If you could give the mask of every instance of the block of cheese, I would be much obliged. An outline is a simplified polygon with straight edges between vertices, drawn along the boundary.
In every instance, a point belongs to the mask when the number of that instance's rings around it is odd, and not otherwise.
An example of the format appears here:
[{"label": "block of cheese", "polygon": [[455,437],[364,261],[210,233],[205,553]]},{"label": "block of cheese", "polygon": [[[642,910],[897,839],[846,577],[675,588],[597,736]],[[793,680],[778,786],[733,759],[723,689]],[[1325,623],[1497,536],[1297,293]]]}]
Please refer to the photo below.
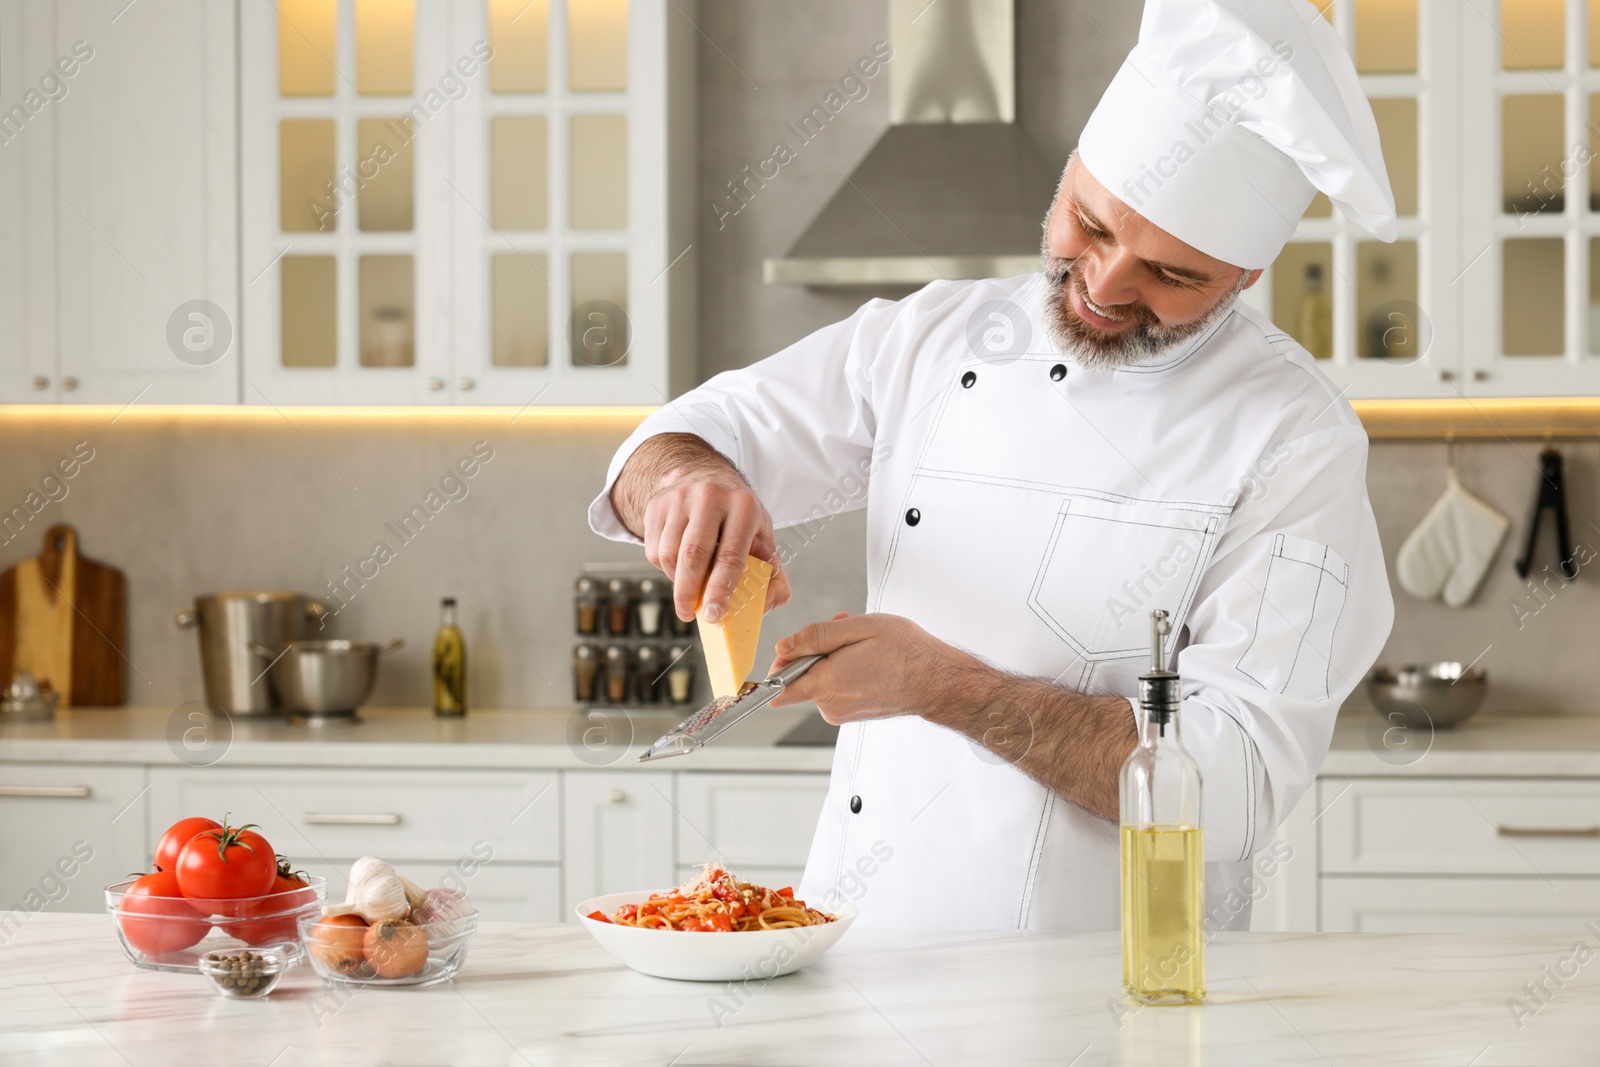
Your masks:
[{"label": "block of cheese", "polygon": [[731,599],[727,612],[719,622],[710,622],[705,619],[703,604],[697,611],[698,629],[712,691],[716,697],[736,694],[748,678],[754,666],[768,583],[773,572],[772,564],[752,556],[747,556],[743,573]]}]

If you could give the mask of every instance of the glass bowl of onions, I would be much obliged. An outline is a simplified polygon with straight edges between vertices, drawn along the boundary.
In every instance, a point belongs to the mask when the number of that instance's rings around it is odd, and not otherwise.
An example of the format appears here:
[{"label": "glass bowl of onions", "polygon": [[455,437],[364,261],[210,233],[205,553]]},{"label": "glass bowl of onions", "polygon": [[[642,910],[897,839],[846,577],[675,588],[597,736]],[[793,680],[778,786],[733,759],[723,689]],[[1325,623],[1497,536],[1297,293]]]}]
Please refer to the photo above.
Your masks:
[{"label": "glass bowl of onions", "polygon": [[385,919],[370,923],[355,914],[301,918],[298,928],[313,969],[326,983],[363,987],[426,986],[450,980],[463,964],[479,913],[473,911],[452,918],[428,922],[415,922],[409,919]]}]

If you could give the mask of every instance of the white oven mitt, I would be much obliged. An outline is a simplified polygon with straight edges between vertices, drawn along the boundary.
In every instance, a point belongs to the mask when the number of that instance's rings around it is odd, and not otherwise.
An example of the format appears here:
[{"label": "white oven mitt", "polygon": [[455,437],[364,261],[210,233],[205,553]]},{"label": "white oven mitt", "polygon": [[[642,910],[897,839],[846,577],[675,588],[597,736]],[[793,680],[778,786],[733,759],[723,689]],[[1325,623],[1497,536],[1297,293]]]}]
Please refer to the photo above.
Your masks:
[{"label": "white oven mitt", "polygon": [[1464,607],[1471,601],[1488,570],[1509,528],[1509,519],[1461,487],[1453,469],[1444,493],[1400,548],[1396,563],[1400,583],[1407,592],[1423,600],[1441,596],[1447,606]]}]

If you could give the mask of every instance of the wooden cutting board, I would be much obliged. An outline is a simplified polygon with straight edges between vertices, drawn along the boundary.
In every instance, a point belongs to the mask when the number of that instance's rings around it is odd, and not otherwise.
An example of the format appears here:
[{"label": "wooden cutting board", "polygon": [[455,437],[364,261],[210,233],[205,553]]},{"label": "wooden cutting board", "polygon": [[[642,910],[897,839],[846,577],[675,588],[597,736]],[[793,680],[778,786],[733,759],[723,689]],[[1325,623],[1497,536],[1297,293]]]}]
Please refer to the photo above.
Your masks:
[{"label": "wooden cutting board", "polygon": [[77,531],[69,524],[56,524],[46,532],[40,556],[22,561],[0,573],[0,684],[8,684],[17,670],[28,670],[42,685],[47,681],[67,705],[121,705],[125,699],[126,578],[120,570],[79,555]]}]

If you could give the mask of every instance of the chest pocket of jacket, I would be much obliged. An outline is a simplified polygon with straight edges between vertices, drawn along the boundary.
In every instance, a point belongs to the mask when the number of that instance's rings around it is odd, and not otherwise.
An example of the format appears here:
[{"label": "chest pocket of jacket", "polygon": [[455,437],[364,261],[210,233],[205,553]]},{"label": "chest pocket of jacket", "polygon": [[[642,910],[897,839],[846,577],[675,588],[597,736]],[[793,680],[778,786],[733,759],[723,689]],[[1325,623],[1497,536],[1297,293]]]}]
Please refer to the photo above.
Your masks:
[{"label": "chest pocket of jacket", "polygon": [[1190,508],[1152,502],[1114,502],[1092,497],[1072,497],[1062,505],[1028,599],[1031,609],[1080,656],[1091,662],[1149,655],[1149,611],[1159,608],[1167,610],[1175,633],[1182,625],[1222,525],[1221,509]]}]

